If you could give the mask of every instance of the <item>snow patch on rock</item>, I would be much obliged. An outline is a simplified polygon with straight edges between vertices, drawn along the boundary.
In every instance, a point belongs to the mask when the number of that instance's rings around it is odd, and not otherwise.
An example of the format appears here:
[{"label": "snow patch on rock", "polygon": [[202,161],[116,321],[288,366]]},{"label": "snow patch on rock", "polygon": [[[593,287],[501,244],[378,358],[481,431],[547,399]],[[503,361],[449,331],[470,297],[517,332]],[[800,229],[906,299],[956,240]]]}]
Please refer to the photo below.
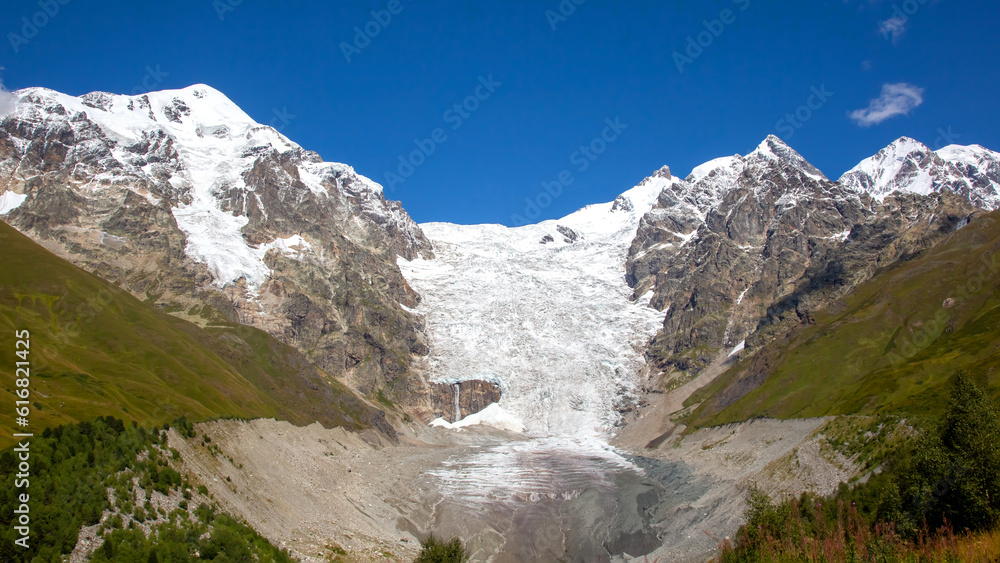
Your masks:
[{"label": "snow patch on rock", "polygon": [[524,432],[525,428],[523,424],[516,418],[506,411],[497,403],[493,403],[481,411],[468,416],[454,423],[450,423],[442,418],[437,418],[429,424],[433,426],[456,430],[460,430],[471,426],[484,425],[500,429],[519,433]]},{"label": "snow patch on rock", "polygon": [[4,215],[19,207],[26,200],[27,196],[24,194],[18,194],[11,191],[7,191],[0,195],[0,215]]}]

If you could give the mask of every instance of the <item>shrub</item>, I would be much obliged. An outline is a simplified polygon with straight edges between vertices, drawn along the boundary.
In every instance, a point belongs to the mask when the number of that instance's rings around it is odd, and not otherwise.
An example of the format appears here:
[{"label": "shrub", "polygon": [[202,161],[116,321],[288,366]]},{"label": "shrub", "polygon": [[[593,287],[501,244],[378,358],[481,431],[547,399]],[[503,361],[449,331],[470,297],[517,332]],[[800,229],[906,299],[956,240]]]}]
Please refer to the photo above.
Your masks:
[{"label": "shrub", "polygon": [[414,563],[463,563],[468,560],[468,556],[465,551],[460,538],[454,538],[445,544],[439,540],[432,534],[426,540],[421,543],[422,549]]}]

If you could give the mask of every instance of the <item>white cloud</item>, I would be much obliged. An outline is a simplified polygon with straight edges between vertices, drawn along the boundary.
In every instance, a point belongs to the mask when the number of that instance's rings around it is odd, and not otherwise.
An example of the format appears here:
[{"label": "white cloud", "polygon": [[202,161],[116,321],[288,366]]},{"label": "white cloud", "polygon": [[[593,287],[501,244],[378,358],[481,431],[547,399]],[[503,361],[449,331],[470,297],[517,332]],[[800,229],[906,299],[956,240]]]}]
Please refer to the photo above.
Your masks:
[{"label": "white cloud", "polygon": [[908,19],[901,14],[879,22],[879,29],[883,37],[887,40],[891,40],[893,44],[896,44],[899,38],[906,31]]},{"label": "white cloud", "polygon": [[13,111],[18,100],[17,96],[7,91],[3,84],[2,79],[0,79],[0,119]]},{"label": "white cloud", "polygon": [[923,103],[923,88],[905,83],[897,83],[895,84],[883,84],[880,97],[872,100],[867,108],[855,110],[849,114],[851,118],[862,127],[868,127],[899,115],[905,115]]}]

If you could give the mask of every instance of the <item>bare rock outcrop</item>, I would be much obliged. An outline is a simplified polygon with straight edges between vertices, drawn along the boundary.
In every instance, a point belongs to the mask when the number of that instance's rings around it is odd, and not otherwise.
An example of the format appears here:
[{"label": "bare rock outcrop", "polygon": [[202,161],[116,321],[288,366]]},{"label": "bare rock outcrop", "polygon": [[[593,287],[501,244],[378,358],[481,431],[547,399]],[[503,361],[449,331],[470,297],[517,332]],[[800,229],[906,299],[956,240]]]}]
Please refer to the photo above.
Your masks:
[{"label": "bare rock outcrop", "polygon": [[499,402],[502,393],[500,386],[493,382],[481,380],[468,380],[452,384],[444,383],[433,384],[430,391],[431,410],[433,419],[440,417],[450,422],[454,422],[470,415],[481,411],[491,404]]}]

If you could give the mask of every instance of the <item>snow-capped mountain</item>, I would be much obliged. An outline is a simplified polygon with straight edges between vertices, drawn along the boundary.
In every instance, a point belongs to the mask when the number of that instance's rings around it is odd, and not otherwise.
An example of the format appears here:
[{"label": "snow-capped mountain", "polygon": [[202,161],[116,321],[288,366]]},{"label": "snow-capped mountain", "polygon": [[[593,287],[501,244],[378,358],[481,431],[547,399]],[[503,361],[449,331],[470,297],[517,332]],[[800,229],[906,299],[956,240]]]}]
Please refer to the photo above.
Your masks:
[{"label": "snow-capped mountain", "polygon": [[628,280],[638,295],[653,291],[652,305],[666,311],[664,328],[652,344],[651,354],[664,370],[675,368],[681,372],[696,371],[714,359],[714,354],[705,354],[705,347],[727,350],[740,347],[761,314],[759,304],[789,291],[810,265],[810,253],[841,243],[861,216],[862,199],[832,182],[778,138],[771,135],[749,154],[717,159],[695,169],[684,182],[672,185],[662,193],[653,209],[643,218],[628,255]]},{"label": "snow-capped mountain", "polygon": [[[68,138],[44,140],[65,145],[65,158],[75,163],[69,181],[84,181],[86,193],[98,193],[103,186],[126,183],[143,185],[134,190],[155,205],[166,198],[180,229],[187,235],[186,253],[207,266],[219,288],[243,278],[251,288],[258,289],[270,275],[263,256],[273,248],[286,253],[293,245],[308,250],[308,243],[295,235],[256,244],[242,235],[252,221],[266,221],[272,210],[261,198],[264,187],[253,173],[261,158],[268,153],[283,155],[285,180],[299,191],[289,203],[301,206],[309,196],[350,198],[360,213],[388,227],[401,254],[407,257],[429,249],[418,228],[400,208],[386,203],[380,185],[356,173],[349,165],[323,162],[317,153],[307,152],[269,126],[258,124],[223,94],[205,85],[125,97],[96,91],[78,98],[35,87],[15,93],[20,99],[12,118],[32,129],[27,136],[12,134],[10,140],[28,152],[39,127]],[[23,177],[30,162],[20,161],[12,172],[14,178]],[[59,151],[59,144],[44,148]]]},{"label": "snow-capped mountain", "polygon": [[[684,182],[667,187],[640,225],[629,252],[628,281],[635,289],[634,297],[653,290],[652,306],[667,310],[664,327],[650,346],[649,357],[666,373],[682,378],[697,372],[716,358],[716,353],[736,354],[749,343],[762,346],[781,323],[808,321],[810,311],[868,278],[876,269],[932,245],[981,208],[991,208],[999,193],[989,175],[998,163],[986,149],[950,147],[942,150],[949,160],[908,139],[900,139],[834,183],[777,137],[770,136],[748,155],[719,158],[695,168]],[[966,160],[966,174],[951,161]]]},{"label": "snow-capped mountain", "polygon": [[444,409],[466,412],[503,392],[499,405],[482,412],[477,420],[544,433],[602,432],[618,423],[644,388],[663,383],[655,377],[691,376],[721,354],[752,353],[790,323],[808,322],[812,311],[846,292],[881,268],[929,247],[985,209],[1000,207],[1000,155],[985,148],[952,146],[935,151],[903,137],[833,182],[777,137],[770,136],[748,154],[719,158],[698,166],[682,181],[664,167],[611,202],[588,206],[561,219],[516,228],[488,225],[415,224],[398,203],[385,200],[381,187],[344,164],[330,163],[251,118],[216,89],[200,85],[131,97],[95,92],[78,98],[39,88],[18,91],[15,112],[0,120],[0,217],[60,255],[179,316],[204,324],[234,321],[261,328],[299,349],[321,367],[370,397],[389,388],[397,401],[421,416]]},{"label": "snow-capped mountain", "polygon": [[[744,173],[776,168],[788,171],[791,177],[785,179],[785,186],[792,188],[781,193],[785,198],[781,203],[792,202],[797,191],[803,192],[807,183],[826,180],[825,176],[779,139],[772,135],[765,139],[755,150],[745,157],[738,155],[714,159],[695,168],[683,182],[677,182],[669,186],[659,195],[657,203],[643,219],[639,229],[639,246],[633,247],[632,256],[637,260],[653,251],[677,249],[692,241],[699,226],[706,222],[709,212],[722,205],[728,193],[737,188]],[[749,182],[756,194],[769,185],[761,182]],[[648,288],[643,287],[638,293],[643,293]]]},{"label": "snow-capped mountain", "polygon": [[259,124],[218,91],[202,84],[182,89],[127,96],[98,92],[76,97],[41,88],[18,90],[15,110],[0,121],[0,209],[3,219],[73,262],[162,307],[201,322],[236,321],[261,328],[299,348],[330,373],[342,375],[366,394],[403,376],[411,354],[426,352],[418,321],[402,307],[416,305],[419,297],[407,286],[395,263],[396,255],[432,257],[429,241],[398,203],[385,200],[380,186],[343,164],[324,162],[318,154],[305,150],[269,126]]},{"label": "snow-capped mountain", "polygon": [[935,151],[912,139],[903,136],[875,155],[863,161],[842,176],[839,181],[851,189],[868,193],[880,201],[888,194],[900,191],[911,192],[924,195],[948,189],[968,199],[978,207],[991,210],[1000,207],[1000,154],[977,145],[969,146],[951,145]]}]

